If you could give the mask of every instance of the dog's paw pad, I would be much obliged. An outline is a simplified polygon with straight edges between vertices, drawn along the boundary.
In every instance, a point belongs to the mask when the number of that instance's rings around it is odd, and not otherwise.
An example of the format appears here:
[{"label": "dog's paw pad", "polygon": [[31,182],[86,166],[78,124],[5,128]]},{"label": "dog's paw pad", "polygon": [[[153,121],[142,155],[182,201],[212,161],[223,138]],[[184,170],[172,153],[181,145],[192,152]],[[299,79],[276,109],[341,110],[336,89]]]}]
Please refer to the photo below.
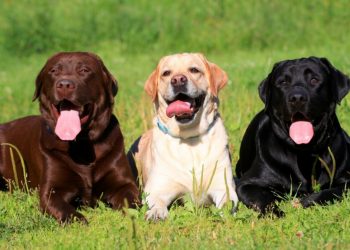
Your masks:
[{"label": "dog's paw pad", "polygon": [[168,215],[168,211],[166,207],[154,207],[152,208],[146,212],[146,220],[151,221],[155,221],[162,220],[166,219]]}]

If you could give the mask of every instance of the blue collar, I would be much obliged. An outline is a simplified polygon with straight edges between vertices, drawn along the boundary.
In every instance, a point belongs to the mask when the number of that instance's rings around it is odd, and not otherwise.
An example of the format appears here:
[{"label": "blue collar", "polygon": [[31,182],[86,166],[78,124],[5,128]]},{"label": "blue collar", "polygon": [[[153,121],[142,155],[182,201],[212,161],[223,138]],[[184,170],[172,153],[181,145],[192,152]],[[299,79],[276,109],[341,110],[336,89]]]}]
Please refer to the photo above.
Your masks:
[{"label": "blue collar", "polygon": [[169,134],[170,135],[169,129],[161,122],[159,118],[157,118],[157,125],[160,130],[165,134]]},{"label": "blue collar", "polygon": [[[169,135],[172,137],[181,139],[181,137],[173,135],[169,130],[166,125],[161,122],[159,118],[157,118],[157,126],[164,134],[168,134]],[[219,114],[217,113],[214,118],[213,120],[208,127],[208,128],[205,133],[209,132],[210,129],[214,126],[216,121],[219,116]],[[195,138],[200,136],[201,134],[195,136],[186,138],[186,139],[190,139]]]}]

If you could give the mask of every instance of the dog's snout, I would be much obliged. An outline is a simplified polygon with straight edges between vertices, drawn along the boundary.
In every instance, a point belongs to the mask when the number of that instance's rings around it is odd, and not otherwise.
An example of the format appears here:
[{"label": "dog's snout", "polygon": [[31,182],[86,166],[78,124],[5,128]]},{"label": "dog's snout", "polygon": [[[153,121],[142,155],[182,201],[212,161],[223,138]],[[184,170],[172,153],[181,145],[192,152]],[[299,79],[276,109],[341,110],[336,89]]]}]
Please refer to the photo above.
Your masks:
[{"label": "dog's snout", "polygon": [[181,74],[173,76],[171,80],[171,84],[174,86],[181,86],[186,84],[188,80],[186,76]]},{"label": "dog's snout", "polygon": [[56,90],[59,96],[62,97],[66,97],[68,95],[72,94],[76,87],[75,83],[71,80],[67,79],[63,79],[58,81],[57,80],[56,86]]},{"label": "dog's snout", "polygon": [[75,89],[75,85],[74,82],[68,79],[61,79],[63,80],[59,80],[56,84],[56,88],[59,89]]},{"label": "dog's snout", "polygon": [[291,104],[296,105],[301,105],[306,103],[308,99],[306,94],[302,92],[298,91],[298,92],[291,93],[289,96],[288,100]]}]

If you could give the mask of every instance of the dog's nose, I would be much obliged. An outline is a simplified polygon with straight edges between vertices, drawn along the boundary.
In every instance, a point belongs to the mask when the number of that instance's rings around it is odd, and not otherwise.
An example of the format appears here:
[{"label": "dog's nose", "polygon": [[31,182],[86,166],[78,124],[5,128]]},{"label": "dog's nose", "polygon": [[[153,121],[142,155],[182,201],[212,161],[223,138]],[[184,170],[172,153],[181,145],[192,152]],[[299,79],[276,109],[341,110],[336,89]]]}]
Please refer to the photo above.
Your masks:
[{"label": "dog's nose", "polygon": [[65,89],[70,90],[75,89],[75,85],[74,82],[68,79],[61,79],[63,80],[59,80],[56,84],[56,88],[59,89]]},{"label": "dog's nose", "polygon": [[306,94],[299,92],[295,92],[297,93],[292,93],[289,97],[288,99],[290,103],[294,105],[298,105],[305,104],[307,102],[307,98]]},{"label": "dog's nose", "polygon": [[59,80],[56,84],[56,90],[58,94],[61,98],[68,96],[66,95],[71,95],[74,90],[75,90],[76,86],[74,82],[68,79],[61,79],[63,80]]},{"label": "dog's nose", "polygon": [[171,80],[171,84],[174,86],[181,86],[186,84],[188,80],[186,76],[181,74],[173,76]]}]

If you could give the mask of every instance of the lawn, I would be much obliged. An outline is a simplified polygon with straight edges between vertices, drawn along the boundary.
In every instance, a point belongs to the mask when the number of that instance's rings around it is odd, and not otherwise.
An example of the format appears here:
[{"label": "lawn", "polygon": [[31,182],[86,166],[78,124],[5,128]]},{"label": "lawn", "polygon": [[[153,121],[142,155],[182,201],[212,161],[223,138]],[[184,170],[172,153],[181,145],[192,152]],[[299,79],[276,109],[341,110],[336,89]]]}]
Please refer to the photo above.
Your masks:
[{"label": "lawn", "polygon": [[[32,102],[35,77],[50,55],[59,50],[90,50],[101,56],[108,68],[118,80],[119,88],[114,111],[120,121],[127,149],[139,135],[151,127],[152,111],[151,99],[143,92],[143,84],[163,55],[183,51],[200,51],[226,71],[230,79],[229,83],[220,93],[220,109],[229,137],[233,168],[238,159],[239,147],[243,135],[250,120],[263,107],[256,88],[270,71],[274,63],[280,60],[314,55],[327,58],[341,71],[350,75],[350,58],[347,53],[350,49],[350,33],[345,31],[350,20],[346,13],[350,6],[344,1],[303,1],[297,6],[278,1],[237,1],[236,5],[228,1],[219,1],[203,6],[204,1],[165,1],[153,7],[145,1],[130,1],[131,3],[108,1],[60,1],[56,9],[46,1],[39,0],[34,8],[29,1],[23,1],[9,12],[14,2],[6,1],[0,4],[0,53],[0,123],[26,115],[38,114],[38,102]],[[53,249],[256,249],[350,249],[350,195],[345,195],[344,200],[327,206],[317,206],[307,209],[300,208],[297,200],[287,195],[279,207],[287,214],[284,218],[277,219],[272,216],[260,218],[257,213],[240,204],[238,213],[234,216],[230,214],[230,207],[219,210],[212,206],[205,208],[197,207],[186,197],[184,206],[173,206],[166,221],[155,223],[144,221],[145,207],[138,210],[127,210],[125,215],[101,204],[95,209],[85,208],[81,211],[90,222],[87,226],[76,223],[64,226],[59,225],[54,219],[39,212],[36,192],[29,194],[19,191],[12,193],[0,192],[0,249],[46,248]],[[337,109],[338,116],[344,129],[350,132],[350,95],[345,98]],[[199,5],[198,9],[188,14],[188,22],[182,19],[183,9],[191,9],[191,3]],[[63,17],[64,29],[60,31],[60,13],[73,18],[70,26]],[[91,15],[100,6],[99,14],[93,18],[80,10],[88,2],[85,11]],[[119,10],[114,15],[110,13],[117,5]],[[94,28],[100,37],[92,36]],[[102,29],[95,29],[105,23],[106,27]],[[41,18],[48,21],[44,23],[37,21]],[[47,33],[43,32],[42,26],[48,28]],[[53,11],[50,15],[45,9]]]}]

